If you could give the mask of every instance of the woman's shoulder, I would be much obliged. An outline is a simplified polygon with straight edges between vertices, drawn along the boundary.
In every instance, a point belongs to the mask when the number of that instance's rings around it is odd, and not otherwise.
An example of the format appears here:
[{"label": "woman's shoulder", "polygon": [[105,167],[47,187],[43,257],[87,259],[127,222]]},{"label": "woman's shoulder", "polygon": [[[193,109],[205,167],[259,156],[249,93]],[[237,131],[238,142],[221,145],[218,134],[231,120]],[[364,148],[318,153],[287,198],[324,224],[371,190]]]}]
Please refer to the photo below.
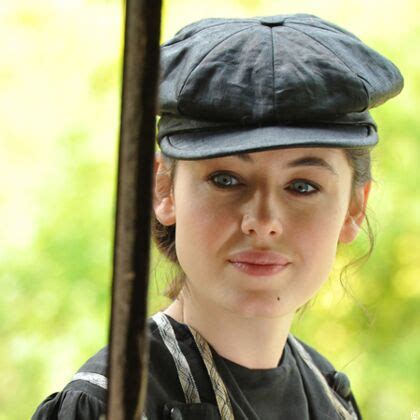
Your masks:
[{"label": "woman's shoulder", "polygon": [[98,419],[106,410],[106,400],[107,380],[106,376],[107,364],[107,356],[108,350],[106,346],[88,360],[83,365],[64,388],[61,392],[56,392],[47,397],[39,406],[32,417],[32,420],[79,419],[77,420]]},{"label": "woman's shoulder", "polygon": [[313,347],[295,336],[289,335],[289,343],[292,339],[294,343],[294,347],[296,347],[296,344],[302,346],[306,353],[310,356],[314,363],[320,371],[324,374],[331,373],[329,372],[335,371],[334,365],[323,355]]},{"label": "woman's shoulder", "polygon": [[[78,419],[98,419],[106,410],[108,380],[107,376],[108,358],[108,345],[99,351],[87,360],[73,376],[68,384],[59,392],[55,392],[42,401],[33,416],[32,420]],[[173,360],[154,319],[150,318],[147,322],[150,341],[149,380],[149,389],[152,388],[154,394],[163,399],[170,394],[178,396],[179,391],[177,381],[176,372],[173,366]],[[176,330],[177,340],[183,343],[188,336],[182,331]],[[159,380],[165,375],[166,382]]]},{"label": "woman's shoulder", "polygon": [[316,350],[316,349],[300,339],[290,335],[288,340],[293,342],[293,347],[300,353],[299,355],[307,366],[311,361],[316,368],[325,378],[330,387],[334,389],[339,394],[345,398],[351,393],[350,381],[347,375],[343,372],[337,371],[333,364],[323,355]]},{"label": "woman's shoulder", "polygon": [[294,350],[297,362],[300,366],[301,374],[309,387],[316,377],[316,370],[321,374],[319,377],[323,377],[328,386],[346,408],[355,413],[356,418],[361,418],[360,411],[352,391],[349,377],[343,372],[337,371],[333,364],[324,356],[311,346],[303,341],[290,334],[288,340],[289,344]]}]

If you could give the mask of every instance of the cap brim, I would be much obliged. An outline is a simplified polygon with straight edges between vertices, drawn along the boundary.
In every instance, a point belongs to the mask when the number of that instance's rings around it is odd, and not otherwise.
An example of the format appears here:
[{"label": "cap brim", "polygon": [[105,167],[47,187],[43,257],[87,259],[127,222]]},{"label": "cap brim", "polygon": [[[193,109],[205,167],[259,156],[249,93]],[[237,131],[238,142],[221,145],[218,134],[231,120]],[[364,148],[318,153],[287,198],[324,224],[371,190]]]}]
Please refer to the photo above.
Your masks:
[{"label": "cap brim", "polygon": [[161,139],[160,148],[163,153],[175,159],[189,160],[202,159],[225,156],[240,153],[261,151],[279,148],[302,147],[322,147],[347,148],[370,147],[375,145],[378,140],[377,131],[368,125],[324,124],[320,126],[311,125],[299,126],[267,126],[254,128],[211,130],[179,133],[166,135]]}]

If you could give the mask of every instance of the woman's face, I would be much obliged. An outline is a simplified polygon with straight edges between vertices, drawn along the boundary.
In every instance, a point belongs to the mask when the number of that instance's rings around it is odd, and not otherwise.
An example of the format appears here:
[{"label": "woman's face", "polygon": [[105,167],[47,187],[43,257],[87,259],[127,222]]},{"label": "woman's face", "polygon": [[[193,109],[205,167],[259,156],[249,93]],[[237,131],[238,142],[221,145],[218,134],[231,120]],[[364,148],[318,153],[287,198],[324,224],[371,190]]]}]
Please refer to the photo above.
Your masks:
[{"label": "woman's face", "polygon": [[368,187],[360,191],[361,207],[351,200],[351,170],[343,150],[323,148],[283,149],[196,161],[178,161],[172,189],[155,206],[156,216],[165,225],[176,223],[176,249],[179,262],[186,275],[187,292],[194,302],[207,310],[221,309],[247,316],[268,317],[282,316],[294,312],[311,298],[327,278],[335,258],[338,241],[349,242],[356,236],[369,191]]}]

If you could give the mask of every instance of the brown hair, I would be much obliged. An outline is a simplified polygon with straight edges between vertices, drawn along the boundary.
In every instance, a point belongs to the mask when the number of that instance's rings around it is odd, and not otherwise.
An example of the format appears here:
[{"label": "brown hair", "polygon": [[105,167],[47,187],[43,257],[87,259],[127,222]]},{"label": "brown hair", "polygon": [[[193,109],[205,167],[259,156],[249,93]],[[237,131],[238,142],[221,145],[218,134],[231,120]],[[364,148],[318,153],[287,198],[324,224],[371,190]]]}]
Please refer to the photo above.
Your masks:
[{"label": "brown hair", "polygon": [[[152,220],[152,236],[157,247],[164,256],[175,265],[179,272],[170,282],[168,287],[165,292],[165,296],[172,300],[176,299],[184,284],[185,274],[183,273],[178,261],[175,246],[175,235],[176,225],[166,226],[161,224],[153,213]],[[345,156],[352,170],[352,196],[354,196],[356,188],[364,185],[368,182],[372,180],[371,169],[371,148],[344,148]],[[368,216],[365,214],[365,219],[366,229],[362,228],[368,237],[369,247],[366,253],[352,261],[343,267],[340,274],[340,281],[346,291],[348,291],[346,285],[345,279],[350,268],[361,265],[368,260],[374,248],[375,238]],[[172,181],[174,180],[176,168],[176,160],[162,154],[162,160],[164,161]]]}]

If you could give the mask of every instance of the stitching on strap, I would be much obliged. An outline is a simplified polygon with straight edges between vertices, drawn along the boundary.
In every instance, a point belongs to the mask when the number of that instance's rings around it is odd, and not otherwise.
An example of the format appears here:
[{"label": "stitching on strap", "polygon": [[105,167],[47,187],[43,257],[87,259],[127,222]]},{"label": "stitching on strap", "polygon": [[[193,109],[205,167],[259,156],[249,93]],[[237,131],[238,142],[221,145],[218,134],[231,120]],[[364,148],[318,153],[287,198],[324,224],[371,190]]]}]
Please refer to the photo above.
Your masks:
[{"label": "stitching on strap", "polygon": [[152,318],[156,323],[163,341],[173,358],[177,371],[179,380],[185,396],[186,403],[200,403],[200,399],[197,387],[189,365],[178,344],[173,328],[165,314],[159,312],[152,316]]},{"label": "stitching on strap", "polygon": [[220,415],[223,420],[234,420],[233,412],[229,396],[225,385],[216,369],[211,351],[209,346],[205,339],[196,331],[190,327],[189,328],[194,338],[201,355],[204,362],[210,378],[216,399]]}]

